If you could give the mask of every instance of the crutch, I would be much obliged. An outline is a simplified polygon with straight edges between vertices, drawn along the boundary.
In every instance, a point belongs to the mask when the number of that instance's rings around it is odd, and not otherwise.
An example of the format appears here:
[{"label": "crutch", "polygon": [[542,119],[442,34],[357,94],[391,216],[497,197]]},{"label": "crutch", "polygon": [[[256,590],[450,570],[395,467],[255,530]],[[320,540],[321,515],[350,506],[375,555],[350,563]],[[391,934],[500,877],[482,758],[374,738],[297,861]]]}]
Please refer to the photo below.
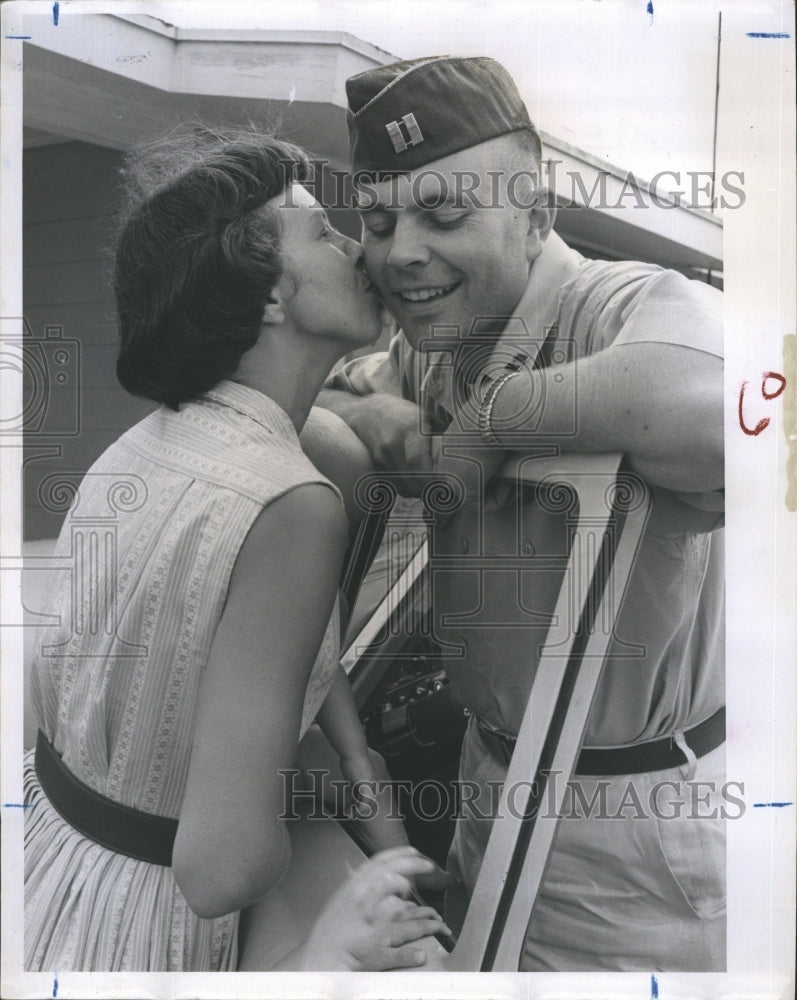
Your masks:
[{"label": "crutch", "polygon": [[[540,655],[539,663],[506,778],[492,831],[459,939],[451,954],[433,956],[435,966],[454,970],[517,971],[521,952],[554,841],[568,780],[572,777],[611,636],[648,515],[649,503],[646,489],[639,479],[621,471],[621,454],[512,460],[500,472],[518,483],[571,489],[578,497],[578,512],[569,557],[553,620]],[[553,772],[566,779],[548,789],[548,776]],[[576,629],[566,625],[573,622],[571,607],[580,608]],[[513,799],[511,810],[507,800],[510,789]]]}]

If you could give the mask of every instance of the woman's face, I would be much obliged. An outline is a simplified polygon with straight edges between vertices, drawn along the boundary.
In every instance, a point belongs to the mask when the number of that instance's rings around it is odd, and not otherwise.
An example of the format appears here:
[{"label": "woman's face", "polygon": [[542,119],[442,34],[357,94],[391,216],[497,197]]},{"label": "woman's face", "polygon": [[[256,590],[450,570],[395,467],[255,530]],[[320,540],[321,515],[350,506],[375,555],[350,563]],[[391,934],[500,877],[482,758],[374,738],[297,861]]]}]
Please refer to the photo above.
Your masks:
[{"label": "woman's face", "polygon": [[364,270],[361,245],[331,227],[324,210],[305,187],[295,184],[266,204],[279,216],[281,230],[280,240],[283,259],[283,273],[277,287],[283,310],[296,328],[306,333],[337,340],[350,349],[368,344],[378,337],[381,330],[380,301]]}]

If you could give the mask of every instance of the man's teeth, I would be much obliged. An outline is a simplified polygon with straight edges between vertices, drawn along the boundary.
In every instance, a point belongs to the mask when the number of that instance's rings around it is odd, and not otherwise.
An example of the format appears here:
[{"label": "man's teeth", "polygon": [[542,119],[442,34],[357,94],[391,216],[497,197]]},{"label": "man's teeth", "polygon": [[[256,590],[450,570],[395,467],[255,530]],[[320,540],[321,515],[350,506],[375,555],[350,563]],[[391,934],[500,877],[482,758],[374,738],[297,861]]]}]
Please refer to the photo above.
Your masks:
[{"label": "man's teeth", "polygon": [[450,285],[431,288],[401,290],[399,294],[405,301],[416,302],[425,301],[430,299],[447,293],[455,287],[456,283]]}]

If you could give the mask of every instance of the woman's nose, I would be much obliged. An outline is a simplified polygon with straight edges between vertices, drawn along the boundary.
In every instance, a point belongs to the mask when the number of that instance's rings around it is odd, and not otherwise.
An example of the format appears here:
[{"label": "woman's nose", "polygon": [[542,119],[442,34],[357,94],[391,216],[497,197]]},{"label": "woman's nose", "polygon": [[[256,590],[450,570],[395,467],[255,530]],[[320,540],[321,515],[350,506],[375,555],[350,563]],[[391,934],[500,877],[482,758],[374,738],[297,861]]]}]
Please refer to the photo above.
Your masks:
[{"label": "woman's nose", "polygon": [[356,268],[363,265],[364,257],[363,246],[355,240],[346,237],[347,242],[346,253],[352,261]]},{"label": "woman's nose", "polygon": [[363,250],[361,244],[357,241],[337,231],[337,245],[350,259],[355,266],[359,264],[363,257]]}]

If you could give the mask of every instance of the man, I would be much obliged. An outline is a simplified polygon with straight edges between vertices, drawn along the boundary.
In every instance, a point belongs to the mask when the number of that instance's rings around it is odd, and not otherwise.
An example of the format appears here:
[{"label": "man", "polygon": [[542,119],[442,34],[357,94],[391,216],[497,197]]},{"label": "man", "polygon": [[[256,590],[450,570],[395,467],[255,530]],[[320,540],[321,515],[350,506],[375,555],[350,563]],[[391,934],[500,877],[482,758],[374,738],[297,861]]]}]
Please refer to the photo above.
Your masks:
[{"label": "man", "polygon": [[[445,528],[437,551],[512,555],[518,540],[517,503],[488,484],[509,448],[543,446],[561,453],[624,452],[629,468],[648,483],[653,508],[588,722],[584,745],[592,752],[588,767],[576,766],[578,791],[560,824],[519,967],[530,970],[646,969],[719,971],[725,967],[724,827],[721,808],[724,756],[722,331],[716,291],[651,265],[584,260],[553,232],[554,212],[539,184],[540,141],[511,77],[491,59],[434,58],[379,67],[348,80],[349,128],[368,273],[401,327],[387,353],[356,360],[332,377],[319,401],[349,422],[380,468],[406,473],[409,488],[431,470],[454,472],[464,484],[466,513]],[[531,570],[499,589],[501,602],[529,610],[523,628],[494,629],[496,597],[454,572],[435,593],[436,612],[480,608],[483,616],[455,631],[465,654],[447,667],[459,696],[472,714],[462,751],[460,778],[486,787],[503,779],[562,575],[541,569],[567,550],[567,513],[526,498],[520,527]],[[471,892],[491,828],[484,801],[459,820],[449,862]]]}]

